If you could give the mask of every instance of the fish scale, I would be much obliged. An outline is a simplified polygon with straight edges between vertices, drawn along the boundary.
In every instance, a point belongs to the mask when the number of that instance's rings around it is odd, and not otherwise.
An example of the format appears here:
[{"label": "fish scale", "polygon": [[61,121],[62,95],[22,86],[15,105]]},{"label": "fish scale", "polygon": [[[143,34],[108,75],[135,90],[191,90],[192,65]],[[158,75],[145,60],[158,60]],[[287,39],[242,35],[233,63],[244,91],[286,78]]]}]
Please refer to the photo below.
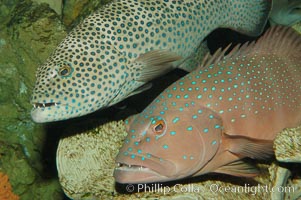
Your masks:
[{"label": "fish scale", "polygon": [[45,122],[62,120],[84,115],[115,104],[130,96],[138,93],[151,87],[147,83],[151,80],[177,67],[181,68],[187,71],[191,71],[197,66],[190,63],[197,63],[192,57],[197,51],[203,39],[213,30],[219,27],[227,27],[249,35],[259,35],[265,25],[271,5],[271,0],[189,0],[185,1],[163,0],[152,1],[144,0],[117,0],[103,7],[93,14],[89,16],[69,33],[43,65],[37,69],[37,78],[31,101],[34,107],[31,113],[33,120],[37,122]]},{"label": "fish scale", "polygon": [[301,123],[301,35],[291,28],[278,26],[270,29],[255,43],[235,47],[228,55],[224,55],[228,48],[216,52],[211,58],[207,56],[201,66],[169,86],[144,110],[139,114],[129,117],[125,122],[128,135],[116,159],[117,166],[113,175],[118,183],[139,183],[176,180],[181,178],[200,175],[211,172],[225,173],[230,175],[251,177],[258,173],[255,168],[240,160],[246,157],[258,159],[268,159],[273,153],[273,141],[278,133],[285,128],[298,127]]}]

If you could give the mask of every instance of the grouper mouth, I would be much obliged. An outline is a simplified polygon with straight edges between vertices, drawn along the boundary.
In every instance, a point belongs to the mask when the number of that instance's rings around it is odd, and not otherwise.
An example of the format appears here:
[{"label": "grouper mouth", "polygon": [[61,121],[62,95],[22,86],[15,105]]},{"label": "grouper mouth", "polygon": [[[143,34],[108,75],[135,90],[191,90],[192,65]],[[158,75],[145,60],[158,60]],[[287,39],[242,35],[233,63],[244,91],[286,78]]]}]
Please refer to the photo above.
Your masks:
[{"label": "grouper mouth", "polygon": [[137,170],[141,171],[145,170],[143,171],[152,171],[152,170],[146,167],[139,165],[134,165],[123,163],[117,163],[115,169],[127,171],[137,171]]},{"label": "grouper mouth", "polygon": [[51,102],[53,103],[32,103],[34,109],[39,108],[45,108],[54,106],[58,106],[61,104],[59,103],[55,103]]},{"label": "grouper mouth", "polygon": [[140,183],[144,183],[153,182],[157,180],[167,179],[168,177],[163,176],[155,171],[147,167],[139,165],[134,165],[123,163],[117,163],[114,172],[114,177],[116,182],[123,183],[135,183],[133,184]]},{"label": "grouper mouth", "polygon": [[167,160],[163,160],[157,161],[157,159],[151,160],[153,159],[147,159],[149,160],[145,160],[142,162],[136,161],[134,160],[129,162],[122,160],[117,160],[114,172],[114,177],[116,182],[123,183],[147,183],[159,181],[166,181],[171,180],[173,179],[175,174],[176,174],[176,168],[173,162]]},{"label": "grouper mouth", "polygon": [[79,114],[74,112],[74,107],[73,107],[68,104],[66,104],[55,102],[43,103],[33,102],[31,103],[33,107],[31,111],[31,116],[33,120],[37,123],[41,123],[48,122],[57,121],[67,119],[67,117],[70,118],[70,116],[75,117],[79,116],[77,115]]}]

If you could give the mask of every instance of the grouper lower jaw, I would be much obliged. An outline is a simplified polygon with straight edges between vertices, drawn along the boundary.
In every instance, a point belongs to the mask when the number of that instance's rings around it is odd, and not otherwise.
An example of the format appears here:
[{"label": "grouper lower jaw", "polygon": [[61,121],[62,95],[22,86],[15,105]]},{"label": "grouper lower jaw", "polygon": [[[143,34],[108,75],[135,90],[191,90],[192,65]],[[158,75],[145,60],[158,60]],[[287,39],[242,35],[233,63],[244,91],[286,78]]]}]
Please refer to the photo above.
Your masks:
[{"label": "grouper lower jaw", "polygon": [[66,119],[62,116],[65,116],[67,114],[70,116],[75,117],[79,117],[80,115],[75,110],[73,106],[57,103],[33,103],[33,107],[31,111],[31,116],[34,122],[39,123],[43,123],[57,121],[63,120]]},{"label": "grouper lower jaw", "polygon": [[164,176],[163,176],[152,170],[148,168],[141,167],[139,166],[135,167],[134,166],[135,170],[130,170],[123,168],[116,168],[113,175],[115,179],[116,182],[124,184],[129,183],[133,184],[144,183],[149,183],[159,181],[161,182],[165,180],[166,181],[167,181],[171,178]]},{"label": "grouper lower jaw", "polygon": [[[176,164],[168,160],[160,160],[156,158],[152,155],[153,158],[144,160],[143,162],[139,162],[136,160],[116,159],[116,167],[114,171],[114,177],[116,182],[123,183],[141,183],[160,182],[164,182],[172,180],[178,179],[178,174],[179,174]],[[140,155],[135,155],[136,157],[140,157]]]},{"label": "grouper lower jaw", "polygon": [[187,175],[178,176],[177,174],[172,176],[165,176],[156,172],[149,168],[139,166],[135,166],[127,167],[121,166],[123,167],[119,167],[115,168],[113,176],[114,176],[116,182],[123,184],[127,184],[125,183],[132,184],[148,183],[161,182],[165,182],[172,181],[180,179],[187,177]]}]

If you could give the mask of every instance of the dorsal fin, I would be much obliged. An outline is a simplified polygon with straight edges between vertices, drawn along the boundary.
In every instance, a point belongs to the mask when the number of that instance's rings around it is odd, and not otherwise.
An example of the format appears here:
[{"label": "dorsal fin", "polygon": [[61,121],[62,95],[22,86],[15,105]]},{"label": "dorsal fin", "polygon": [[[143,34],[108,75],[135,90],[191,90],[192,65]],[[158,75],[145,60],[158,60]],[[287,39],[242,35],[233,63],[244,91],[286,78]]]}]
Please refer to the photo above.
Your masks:
[{"label": "dorsal fin", "polygon": [[244,45],[239,44],[234,47],[229,54],[225,55],[225,52],[229,49],[230,45],[228,45],[224,50],[218,49],[211,57],[209,53],[206,55],[198,69],[217,63],[224,59],[236,57],[240,55],[247,55],[253,52],[262,53],[266,53],[264,52],[278,54],[284,57],[295,57],[301,59],[301,36],[298,32],[293,29],[289,27],[283,26],[274,26],[266,31],[264,35],[255,42],[247,43],[242,44]]},{"label": "dorsal fin", "polygon": [[261,37],[259,39],[255,44],[253,48],[253,51],[268,52],[272,52],[275,54],[281,54],[281,56],[293,56],[301,59],[301,35],[297,31],[290,27],[282,26],[274,26],[266,31],[266,33]]},{"label": "dorsal fin", "polygon": [[212,55],[211,56],[209,52],[208,52],[203,59],[202,62],[198,68],[199,69],[210,65],[213,64],[217,63],[222,60],[225,56],[225,52],[230,48],[231,44],[229,44],[223,51],[222,48],[220,48]]}]

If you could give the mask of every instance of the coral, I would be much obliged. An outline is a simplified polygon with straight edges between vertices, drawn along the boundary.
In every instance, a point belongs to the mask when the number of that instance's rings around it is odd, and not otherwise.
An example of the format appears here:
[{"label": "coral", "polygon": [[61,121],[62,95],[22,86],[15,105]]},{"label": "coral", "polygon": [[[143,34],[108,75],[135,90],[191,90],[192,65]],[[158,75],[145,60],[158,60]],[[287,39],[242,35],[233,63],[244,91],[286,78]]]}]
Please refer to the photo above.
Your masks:
[{"label": "coral", "polygon": [[12,188],[7,175],[1,172],[0,173],[0,199],[3,200],[19,200],[19,197],[12,192]]},{"label": "coral", "polygon": [[[62,186],[68,196],[74,199],[84,199],[87,194],[91,194],[93,196],[101,196],[105,193],[110,194],[114,191],[114,179],[112,176],[114,169],[114,159],[118,152],[119,147],[121,147],[123,140],[122,140],[126,135],[122,121],[117,122],[112,122],[104,125],[82,134],[69,137],[60,140],[57,152],[57,167],[59,174],[59,178]],[[91,199],[91,196],[87,197]]]},{"label": "coral", "polygon": [[277,135],[275,140],[274,143],[274,147],[276,159],[281,162],[297,162],[301,163],[301,147],[300,149],[301,143],[301,127],[296,127],[298,128],[285,129],[279,134]]}]

